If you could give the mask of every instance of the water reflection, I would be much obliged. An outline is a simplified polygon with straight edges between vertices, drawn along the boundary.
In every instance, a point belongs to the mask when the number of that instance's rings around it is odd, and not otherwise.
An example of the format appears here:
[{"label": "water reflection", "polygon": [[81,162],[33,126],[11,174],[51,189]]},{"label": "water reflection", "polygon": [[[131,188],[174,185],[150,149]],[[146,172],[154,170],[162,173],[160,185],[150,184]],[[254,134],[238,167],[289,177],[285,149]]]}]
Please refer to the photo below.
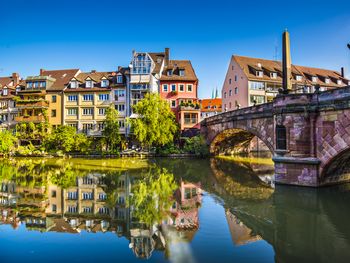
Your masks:
[{"label": "water reflection", "polygon": [[[271,171],[268,164],[257,165],[254,161],[243,161],[218,159],[204,160],[172,160],[166,159],[149,160],[145,166],[143,159],[140,164],[133,160],[134,169],[110,169],[117,165],[111,161],[101,169],[95,164],[88,166],[74,160],[60,160],[23,159],[0,163],[0,202],[1,222],[3,226],[8,225],[16,232],[23,228],[27,231],[74,234],[84,233],[109,233],[118,237],[128,239],[129,249],[135,257],[153,260],[155,251],[162,253],[166,260],[182,262],[196,261],[209,262],[221,256],[221,261],[231,261],[235,256],[238,261],[264,261],[255,250],[255,244],[264,244],[264,252],[270,245],[275,253],[268,261],[274,260],[280,262],[309,261],[326,262],[330,261],[345,262],[350,258],[350,229],[347,224],[350,213],[348,206],[350,199],[350,186],[322,189],[314,189],[278,186],[274,190],[266,179]],[[223,207],[223,214],[211,215],[210,207],[203,205],[211,200]],[[206,248],[207,243],[216,251],[226,248],[221,255],[215,255]],[[208,221],[216,234],[206,234]],[[223,224],[227,226],[225,231],[218,231]],[[229,236],[229,245],[225,237]],[[253,254],[257,258],[249,259]]]}]

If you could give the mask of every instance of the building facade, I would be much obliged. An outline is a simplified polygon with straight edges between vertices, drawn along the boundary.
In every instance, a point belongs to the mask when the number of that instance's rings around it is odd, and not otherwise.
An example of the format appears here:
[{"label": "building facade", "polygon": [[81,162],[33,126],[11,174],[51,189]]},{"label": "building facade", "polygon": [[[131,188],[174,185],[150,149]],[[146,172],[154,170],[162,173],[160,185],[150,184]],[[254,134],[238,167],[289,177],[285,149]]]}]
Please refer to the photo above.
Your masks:
[{"label": "building facade", "polygon": [[[282,87],[282,65],[280,61],[276,61],[257,58],[246,57],[233,55],[231,58],[222,89],[222,111],[227,111],[234,110],[241,107],[247,107],[272,101]],[[321,91],[346,86],[350,84],[349,80],[344,77],[344,74],[336,71],[316,68],[292,65],[292,92],[305,93],[313,93],[318,86]]]}]

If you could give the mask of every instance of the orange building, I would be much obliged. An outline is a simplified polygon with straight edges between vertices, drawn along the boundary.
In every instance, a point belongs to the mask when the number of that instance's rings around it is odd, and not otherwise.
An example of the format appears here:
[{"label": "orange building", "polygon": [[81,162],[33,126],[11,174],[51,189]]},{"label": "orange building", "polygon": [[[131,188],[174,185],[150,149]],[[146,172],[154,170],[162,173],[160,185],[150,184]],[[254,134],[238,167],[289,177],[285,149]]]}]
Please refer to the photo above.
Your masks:
[{"label": "orange building", "polygon": [[220,98],[215,98],[213,99],[203,99],[200,101],[201,109],[201,119],[207,118],[208,117],[213,116],[222,111],[222,99]]}]

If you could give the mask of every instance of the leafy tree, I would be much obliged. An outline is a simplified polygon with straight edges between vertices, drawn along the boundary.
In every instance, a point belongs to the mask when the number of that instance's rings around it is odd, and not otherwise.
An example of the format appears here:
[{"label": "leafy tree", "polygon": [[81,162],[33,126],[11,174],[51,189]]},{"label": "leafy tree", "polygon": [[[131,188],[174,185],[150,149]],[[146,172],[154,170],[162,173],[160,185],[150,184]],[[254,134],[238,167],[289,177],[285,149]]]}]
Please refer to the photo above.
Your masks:
[{"label": "leafy tree", "polygon": [[106,150],[112,152],[116,152],[119,144],[121,141],[119,130],[118,115],[118,111],[112,106],[110,106],[106,111],[106,118],[104,122],[105,127],[103,131],[104,138],[106,145]]},{"label": "leafy tree", "polygon": [[148,93],[140,102],[133,107],[134,111],[139,117],[130,119],[129,120],[134,134],[137,140],[143,145],[147,145],[148,147],[156,145],[157,146],[162,146],[168,143],[173,142],[174,136],[178,129],[175,119],[175,115],[171,110],[169,104],[164,100],[162,100],[158,94]]},{"label": "leafy tree", "polygon": [[202,136],[195,136],[191,138],[185,138],[185,140],[184,151],[190,153],[194,154],[198,156],[205,156],[209,155],[209,150],[204,137]]},{"label": "leafy tree", "polygon": [[134,207],[134,215],[139,221],[148,225],[152,225],[155,223],[159,223],[168,215],[170,208],[172,204],[172,198],[173,194],[177,187],[176,183],[175,183],[173,174],[168,172],[168,171],[164,169],[162,170],[158,170],[154,173],[151,173],[138,183],[135,186],[132,191],[133,194],[130,200],[130,204]]},{"label": "leafy tree", "polygon": [[17,140],[17,139],[10,131],[6,130],[0,132],[0,153],[7,155],[8,154],[14,150]]},{"label": "leafy tree", "polygon": [[83,152],[87,151],[89,147],[89,141],[85,134],[77,134],[74,127],[64,125],[56,128],[44,141],[45,148],[49,151],[61,151],[66,153],[74,151]]}]

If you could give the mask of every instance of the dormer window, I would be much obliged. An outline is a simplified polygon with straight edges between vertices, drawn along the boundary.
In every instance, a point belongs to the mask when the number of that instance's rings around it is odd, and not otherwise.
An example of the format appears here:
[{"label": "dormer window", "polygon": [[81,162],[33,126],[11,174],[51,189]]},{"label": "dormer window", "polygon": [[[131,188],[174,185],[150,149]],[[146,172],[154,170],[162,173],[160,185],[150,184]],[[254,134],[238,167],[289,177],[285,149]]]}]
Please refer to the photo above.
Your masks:
[{"label": "dormer window", "polygon": [[33,82],[27,82],[27,88],[32,88],[33,86]]},{"label": "dormer window", "polygon": [[119,84],[123,83],[123,76],[121,75],[117,75],[117,83]]},{"label": "dormer window", "polygon": [[105,79],[101,81],[101,87],[108,87],[109,81]]},{"label": "dormer window", "polygon": [[257,65],[260,69],[262,67],[261,63],[257,63]]},{"label": "dormer window", "polygon": [[19,87],[16,88],[16,93],[20,92],[21,90],[21,88]]},{"label": "dormer window", "polygon": [[317,77],[316,76],[312,76],[312,82],[317,82]]},{"label": "dormer window", "polygon": [[302,81],[302,76],[300,75],[296,75],[296,81]]},{"label": "dormer window", "polygon": [[338,85],[342,85],[342,80],[340,79],[338,79],[337,82]]},{"label": "dormer window", "polygon": [[77,81],[71,81],[70,84],[70,88],[75,88],[73,89],[77,88]]},{"label": "dormer window", "polygon": [[173,73],[172,70],[167,70],[167,76],[172,76]]},{"label": "dormer window", "polygon": [[329,78],[325,78],[325,83],[328,84],[330,83],[330,79]]},{"label": "dormer window", "polygon": [[3,96],[7,96],[8,94],[8,90],[7,89],[3,89]]},{"label": "dormer window", "polygon": [[180,77],[181,76],[185,76],[185,70],[184,69],[180,69],[179,72]]},{"label": "dormer window", "polygon": [[261,77],[262,79],[263,75],[263,71],[257,71],[256,74],[257,77]]},{"label": "dormer window", "polygon": [[93,81],[91,80],[87,80],[86,83],[86,88],[92,88],[93,86]]},{"label": "dormer window", "polygon": [[277,77],[277,73],[276,72],[272,72],[271,74],[270,72],[270,76],[272,79],[276,79]]}]

